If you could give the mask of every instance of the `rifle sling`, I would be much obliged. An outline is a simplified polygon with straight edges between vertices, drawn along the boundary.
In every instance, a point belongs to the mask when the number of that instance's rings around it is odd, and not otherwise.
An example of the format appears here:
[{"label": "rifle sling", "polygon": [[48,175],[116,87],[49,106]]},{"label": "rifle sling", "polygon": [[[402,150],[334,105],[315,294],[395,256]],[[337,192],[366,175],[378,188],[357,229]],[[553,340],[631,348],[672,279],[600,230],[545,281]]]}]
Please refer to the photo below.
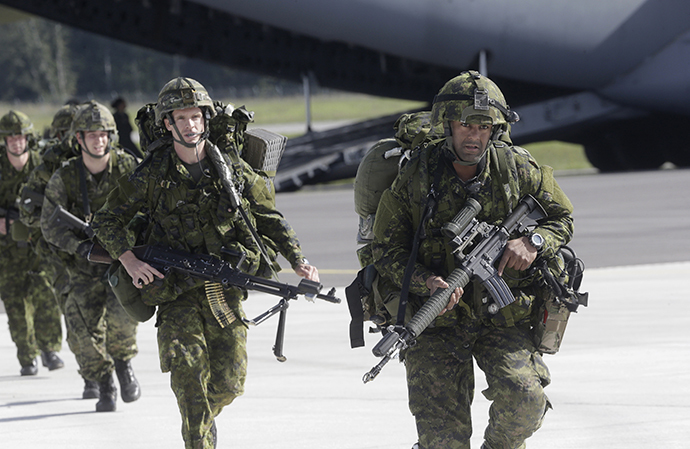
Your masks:
[{"label": "rifle sling", "polygon": [[[231,177],[231,173],[227,162],[220,151],[217,146],[207,140],[207,153],[214,164],[221,178],[222,184],[227,193],[233,198],[238,195],[233,186],[232,179],[223,179]],[[237,201],[236,207],[246,225],[250,231],[252,238],[259,248],[261,255],[265,260],[272,273],[274,278],[278,281],[278,276],[269,257],[261,238],[258,234],[241,205],[241,201]]]},{"label": "rifle sling", "polygon": [[86,180],[85,167],[82,159],[81,163],[77,164],[79,168],[80,184],[80,188],[82,196],[83,208],[84,212],[85,220],[88,224],[91,220],[91,212]]},{"label": "rifle sling", "polygon": [[425,202],[424,212],[421,219],[418,227],[415,233],[411,252],[404,274],[401,288],[397,319],[397,326],[403,326],[404,322],[409,295],[409,289],[412,275],[416,261],[420,242],[424,225],[431,216],[436,205],[436,187],[439,184],[444,164],[439,160],[434,176],[434,179]]}]

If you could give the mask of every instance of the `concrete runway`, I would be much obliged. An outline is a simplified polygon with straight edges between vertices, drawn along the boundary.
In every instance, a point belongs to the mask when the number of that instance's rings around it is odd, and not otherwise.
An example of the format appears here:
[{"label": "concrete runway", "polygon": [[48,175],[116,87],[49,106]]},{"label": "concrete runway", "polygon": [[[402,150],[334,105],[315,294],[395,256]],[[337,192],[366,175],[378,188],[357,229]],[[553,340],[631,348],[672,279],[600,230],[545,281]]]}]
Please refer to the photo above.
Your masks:
[{"label": "concrete runway", "polygon": [[[559,182],[575,205],[576,237],[572,245],[587,265],[582,290],[590,292],[590,305],[571,318],[560,354],[545,357],[553,378],[547,392],[554,406],[541,430],[527,441],[530,449],[646,449],[650,448],[683,449],[690,447],[690,266],[687,254],[690,244],[690,201],[686,193],[690,178],[690,170],[676,170],[610,175],[560,176]],[[369,352],[378,340],[378,334],[367,335],[367,348],[349,349],[347,306],[301,300],[290,303],[284,352],[289,361],[277,363],[271,351],[278,321],[274,318],[249,331],[249,371],[245,394],[218,416],[219,448],[296,449],[408,449],[416,440],[414,421],[408,410],[403,366],[391,361],[374,382],[362,385],[361,376],[379,361]],[[54,373],[42,368],[34,378],[21,378],[6,324],[0,327],[0,447],[75,449],[108,448],[181,448],[180,419],[167,375],[159,373],[154,323],[150,321],[139,326],[140,354],[132,361],[143,391],[141,400],[127,405],[119,401],[116,413],[94,413],[95,400],[80,400],[82,385],[73,356],[66,347],[61,351],[67,367]],[[299,233],[308,258],[319,267],[325,287],[337,286],[340,298],[357,269],[355,234],[357,222],[353,209],[351,187],[280,194],[276,202]],[[480,393],[487,386],[478,370],[475,402],[473,448],[480,447],[489,404]],[[252,293],[245,307],[251,317],[274,305],[274,298]],[[280,279],[293,283],[296,276],[286,273]]]}]

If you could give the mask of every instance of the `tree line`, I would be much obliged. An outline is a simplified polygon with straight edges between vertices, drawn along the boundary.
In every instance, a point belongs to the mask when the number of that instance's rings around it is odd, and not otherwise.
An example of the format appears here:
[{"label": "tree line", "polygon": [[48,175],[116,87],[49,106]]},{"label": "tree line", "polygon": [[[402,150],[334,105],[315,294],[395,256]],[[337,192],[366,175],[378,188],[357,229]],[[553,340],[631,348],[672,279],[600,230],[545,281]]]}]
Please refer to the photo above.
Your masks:
[{"label": "tree line", "polygon": [[111,99],[117,96],[135,96],[142,102],[154,99],[162,85],[177,75],[189,76],[198,80],[208,88],[212,96],[220,99],[253,95],[295,94],[301,91],[300,85],[179,56],[165,54],[82,31],[40,18],[32,18],[0,25],[0,65],[2,72],[0,79],[0,101],[10,102],[17,101],[63,103],[70,99]]}]

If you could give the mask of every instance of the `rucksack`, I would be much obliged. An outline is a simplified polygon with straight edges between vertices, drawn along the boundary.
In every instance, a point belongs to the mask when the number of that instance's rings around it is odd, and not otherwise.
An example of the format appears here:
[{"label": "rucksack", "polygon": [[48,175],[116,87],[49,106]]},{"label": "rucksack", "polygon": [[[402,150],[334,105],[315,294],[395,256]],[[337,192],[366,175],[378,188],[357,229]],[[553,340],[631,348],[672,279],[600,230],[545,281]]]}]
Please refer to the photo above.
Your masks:
[{"label": "rucksack", "polygon": [[[234,152],[251,166],[258,174],[264,178],[271,195],[275,194],[273,180],[287,143],[287,137],[267,130],[258,128],[248,129],[248,124],[254,121],[254,113],[243,106],[236,108],[217,101],[213,103],[217,114],[209,121],[209,135],[208,140],[217,146],[223,152]],[[164,126],[155,124],[155,103],[149,103],[140,108],[136,115],[135,122],[139,131],[140,145],[147,153],[155,150],[170,141],[170,135]]]}]

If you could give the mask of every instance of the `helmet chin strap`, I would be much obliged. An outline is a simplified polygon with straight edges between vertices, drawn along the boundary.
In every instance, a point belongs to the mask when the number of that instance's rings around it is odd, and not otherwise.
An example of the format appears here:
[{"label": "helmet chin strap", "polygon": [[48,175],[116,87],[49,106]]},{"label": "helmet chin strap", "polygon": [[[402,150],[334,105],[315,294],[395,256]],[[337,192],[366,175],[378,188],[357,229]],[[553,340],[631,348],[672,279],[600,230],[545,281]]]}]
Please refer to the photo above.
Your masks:
[{"label": "helmet chin strap", "polygon": [[[199,144],[207,139],[210,133],[209,134],[206,118],[204,118],[204,132],[199,135],[202,137],[193,144],[187,143],[183,138],[181,133],[175,123],[172,119],[173,118],[169,116],[168,121],[173,128],[174,132],[173,133],[173,141],[187,148],[194,149],[195,151],[195,155],[197,159],[197,163],[201,166],[201,161],[199,158],[199,152],[198,148]],[[203,170],[202,171],[203,175],[207,177],[211,177]]]},{"label": "helmet chin strap", "polygon": [[453,163],[465,166],[471,166],[478,165],[485,157],[488,151],[489,146],[488,142],[483,152],[476,162],[468,162],[461,159],[454,150],[452,140],[452,136],[448,136],[444,142],[443,149],[451,156]]},{"label": "helmet chin strap", "polygon": [[[25,137],[26,141],[26,144],[24,149],[21,153],[17,154],[12,153],[9,151],[7,151],[7,154],[13,157],[20,157],[25,154],[29,151],[29,141],[28,137]],[[7,146],[7,141],[6,139],[2,139],[5,141],[6,148]]]},{"label": "helmet chin strap", "polygon": [[84,151],[90,156],[95,159],[100,159],[104,157],[110,152],[111,148],[111,143],[110,143],[112,140],[110,136],[110,131],[108,134],[108,143],[104,152],[104,154],[100,155],[95,155],[89,151],[88,147],[85,140],[84,133],[83,131],[80,131],[81,135],[81,139],[83,143],[82,147],[82,151]]},{"label": "helmet chin strap", "polygon": [[196,149],[199,143],[200,142],[205,140],[208,138],[209,134],[206,118],[204,118],[204,132],[200,134],[201,138],[197,142],[192,144],[188,143],[183,139],[182,135],[169,113],[167,118],[174,130],[173,135],[173,140],[177,143],[187,148],[193,149],[192,148]]},{"label": "helmet chin strap", "polygon": [[499,125],[492,126],[492,131],[491,136],[484,149],[481,155],[476,162],[468,162],[460,159],[456,152],[454,151],[452,139],[452,134],[448,125],[445,126],[447,135],[446,139],[444,143],[444,149],[446,149],[452,157],[454,163],[465,166],[473,166],[478,164],[485,158],[488,151],[490,145],[492,141],[496,139],[499,135],[501,128]]}]

